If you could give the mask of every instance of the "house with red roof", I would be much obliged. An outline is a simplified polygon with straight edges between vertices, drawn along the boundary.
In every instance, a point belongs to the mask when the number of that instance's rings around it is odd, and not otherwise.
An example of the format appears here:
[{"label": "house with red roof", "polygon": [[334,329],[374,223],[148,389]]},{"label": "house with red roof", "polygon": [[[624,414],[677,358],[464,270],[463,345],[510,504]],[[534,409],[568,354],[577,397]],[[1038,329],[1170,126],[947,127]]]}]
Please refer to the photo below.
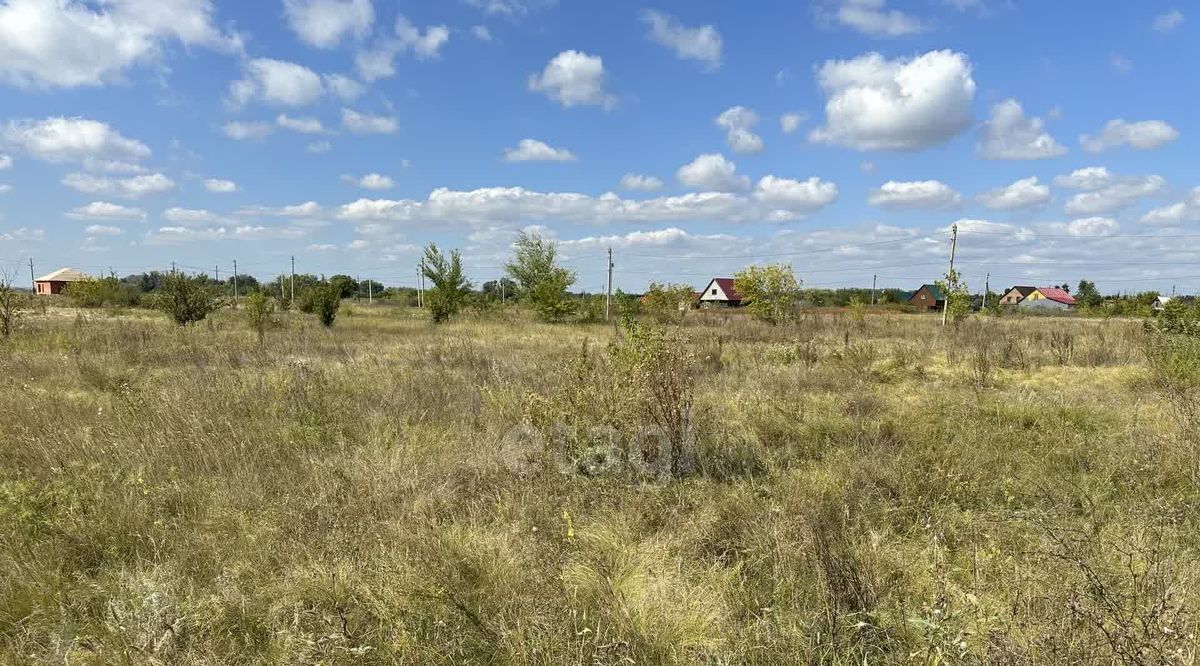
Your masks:
[{"label": "house with red roof", "polygon": [[736,307],[742,305],[742,298],[735,288],[733,278],[713,278],[699,296],[699,302],[702,307]]},{"label": "house with red roof", "polygon": [[1019,302],[1019,307],[1028,308],[1066,310],[1076,307],[1076,301],[1067,291],[1056,287],[1037,287]]}]

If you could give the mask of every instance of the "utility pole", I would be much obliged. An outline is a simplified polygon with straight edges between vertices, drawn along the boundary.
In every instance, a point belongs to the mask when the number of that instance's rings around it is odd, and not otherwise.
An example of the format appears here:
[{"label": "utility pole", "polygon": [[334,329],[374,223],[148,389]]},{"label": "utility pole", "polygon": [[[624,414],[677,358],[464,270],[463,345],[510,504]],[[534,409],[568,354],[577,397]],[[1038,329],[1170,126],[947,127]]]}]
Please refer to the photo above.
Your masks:
[{"label": "utility pole", "polygon": [[877,288],[877,274],[873,276],[872,286],[871,305],[873,306],[877,304],[876,292]]},{"label": "utility pole", "polygon": [[176,271],[176,262],[172,260],[171,265],[171,271],[172,275],[174,275]]},{"label": "utility pole", "polygon": [[502,306],[505,302],[505,284],[503,276],[499,281],[499,283],[501,294]]},{"label": "utility pole", "polygon": [[29,263],[31,279],[31,285],[34,293],[37,294],[37,286],[34,269],[34,262],[33,258],[30,258]]},{"label": "utility pole", "polygon": [[423,309],[424,305],[423,297],[424,285],[424,278],[422,268],[423,264],[418,266],[417,270],[418,300],[418,307]]},{"label": "utility pole", "polygon": [[983,309],[987,310],[989,291],[990,293],[990,272],[988,272],[985,277],[985,288],[983,296]]},{"label": "utility pole", "polygon": [[219,264],[214,266],[214,278],[216,282],[220,283],[219,272]]},{"label": "utility pole", "polygon": [[[954,264],[956,252],[957,236],[957,223],[952,226],[952,245],[951,249],[949,271],[947,275],[947,287],[950,288],[958,281],[954,279]],[[943,296],[944,301],[942,317],[942,324],[943,328],[947,324],[948,310],[950,299],[950,294],[946,292]]]},{"label": "utility pole", "polygon": [[237,309],[239,295],[238,288],[238,280],[237,261],[233,259],[233,292],[234,294],[233,309]]},{"label": "utility pole", "polygon": [[295,262],[294,255],[292,255],[291,258],[290,293],[290,302],[292,307],[296,306],[295,305],[295,293],[294,289],[295,273]]},{"label": "utility pole", "polygon": [[368,290],[369,304],[373,304],[373,283],[371,279],[372,278],[368,278]]},{"label": "utility pole", "polygon": [[610,309],[612,293],[612,273],[614,265],[612,258],[612,248],[609,246],[607,253],[608,258],[607,277],[607,283],[605,303],[605,321],[609,320],[610,316]]}]

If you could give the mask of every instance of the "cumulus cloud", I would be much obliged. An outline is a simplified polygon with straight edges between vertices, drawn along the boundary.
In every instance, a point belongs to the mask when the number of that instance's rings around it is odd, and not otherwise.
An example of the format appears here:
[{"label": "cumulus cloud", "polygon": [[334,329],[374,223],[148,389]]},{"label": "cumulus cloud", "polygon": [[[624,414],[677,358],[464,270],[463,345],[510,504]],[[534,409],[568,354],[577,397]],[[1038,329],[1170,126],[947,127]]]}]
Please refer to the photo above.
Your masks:
[{"label": "cumulus cloud", "polygon": [[1009,99],[994,106],[991,117],[982,127],[978,153],[987,160],[1032,160],[1053,158],[1065,154],[1068,150],[1045,131],[1043,119],[1026,117],[1020,103],[1013,99]]},{"label": "cumulus cloud", "polygon": [[899,37],[917,34],[926,30],[924,23],[916,18],[899,10],[888,9],[886,0],[840,0],[840,5],[833,14],[833,19],[840,24],[872,37]]},{"label": "cumulus cloud", "polygon": [[44,240],[45,236],[45,231],[41,229],[21,227],[9,232],[0,232],[0,241],[13,241],[36,242]]},{"label": "cumulus cloud", "polygon": [[162,214],[163,219],[176,224],[187,225],[207,225],[228,222],[228,219],[205,209],[191,209],[179,207],[172,207],[165,210]]},{"label": "cumulus cloud", "polygon": [[141,175],[120,179],[81,173],[71,173],[63,177],[62,184],[83,193],[104,195],[132,199],[136,199],[146,196],[166,192],[175,188],[175,182],[161,173]]},{"label": "cumulus cloud", "polygon": [[685,26],[674,17],[655,10],[645,9],[640,12],[641,21],[648,26],[651,40],[674,51],[679,58],[695,60],[703,63],[710,69],[717,69],[720,65],[723,45],[721,36],[714,26],[708,25],[693,28]]},{"label": "cumulus cloud", "polygon": [[1064,210],[1070,215],[1099,215],[1114,212],[1133,205],[1143,198],[1161,194],[1165,189],[1165,180],[1159,175],[1118,177],[1110,174],[1103,185],[1085,181],[1091,189],[1072,196],[1067,203]]},{"label": "cumulus cloud", "polygon": [[207,191],[214,193],[233,193],[238,191],[238,186],[234,181],[218,179],[208,179],[203,182]]},{"label": "cumulus cloud", "polygon": [[363,84],[352,78],[341,74],[326,74],[323,78],[327,90],[342,101],[350,102],[355,100],[365,92],[366,88]]},{"label": "cumulus cloud", "polygon": [[1140,220],[1143,224],[1159,226],[1176,226],[1186,222],[1195,222],[1200,221],[1200,188],[1194,188],[1185,200],[1165,206],[1155,208],[1146,213]]},{"label": "cumulus cloud", "polygon": [[360,134],[393,134],[399,129],[397,120],[393,117],[371,115],[358,112],[348,108],[342,108],[342,123],[344,128],[353,133]]},{"label": "cumulus cloud", "polygon": [[145,212],[139,208],[129,207],[102,201],[95,201],[67,212],[67,216],[73,219],[90,220],[143,220],[146,216]]},{"label": "cumulus cloud", "polygon": [[243,216],[257,216],[280,217],[298,219],[311,219],[321,217],[325,212],[322,206],[314,201],[308,201],[300,204],[291,205],[280,207],[253,206],[239,209],[236,214]]},{"label": "cumulus cloud", "polygon": [[269,123],[258,121],[232,121],[222,126],[222,132],[229,138],[235,140],[260,140],[271,134],[275,128]]},{"label": "cumulus cloud", "polygon": [[944,50],[929,52],[916,58],[887,60],[875,52],[850,60],[825,62],[817,71],[818,82],[827,97],[825,124],[810,133],[810,141],[840,145],[860,150],[918,150],[946,143],[971,125],[971,104],[975,91],[969,59],[961,53]]},{"label": "cumulus cloud", "polygon": [[632,191],[641,191],[645,192],[656,191],[662,188],[663,184],[662,180],[656,177],[632,173],[627,173],[622,178],[620,182],[621,189]]},{"label": "cumulus cloud", "polygon": [[93,224],[85,227],[85,233],[92,236],[114,236],[121,235],[122,231],[119,227],[108,225]]},{"label": "cumulus cloud", "polygon": [[450,39],[450,29],[444,25],[429,26],[423,31],[415,25],[405,16],[399,16],[394,26],[393,35],[379,41],[369,50],[361,51],[356,55],[355,62],[356,68],[360,76],[367,81],[373,81],[394,76],[395,72],[394,59],[401,53],[412,53],[418,60],[430,60],[439,58],[441,49]]},{"label": "cumulus cloud", "polygon": [[187,226],[164,226],[149,232],[145,236],[144,245],[174,245],[194,242],[232,240],[291,240],[303,238],[311,233],[311,229],[296,226],[274,227],[247,224],[239,225],[229,225],[196,228]]},{"label": "cumulus cloud", "polygon": [[790,112],[780,115],[780,127],[783,132],[789,134],[795,132],[808,118],[807,114],[800,112]]},{"label": "cumulus cloud", "polygon": [[378,173],[372,173],[357,177],[348,175],[341,177],[343,181],[364,189],[377,190],[384,190],[394,187],[394,182],[392,178]]},{"label": "cumulus cloud", "polygon": [[1073,220],[1066,225],[1066,230],[1069,235],[1083,237],[1106,236],[1112,235],[1118,232],[1120,228],[1118,223],[1111,218],[1098,216]]},{"label": "cumulus cloud", "polygon": [[1115,180],[1115,176],[1105,167],[1084,167],[1067,174],[1056,176],[1054,183],[1060,187],[1084,190],[1095,190],[1110,184]]},{"label": "cumulus cloud", "polygon": [[979,201],[988,208],[995,210],[1015,210],[1036,207],[1049,203],[1051,199],[1050,188],[1046,185],[1040,183],[1038,177],[1030,177],[1018,180],[1007,186],[987,191],[979,196]]},{"label": "cumulus cloud", "polygon": [[375,18],[374,10],[371,0],[284,0],[284,14],[290,28],[303,42],[318,48],[327,49],[335,47],[347,37],[362,38],[369,33]]},{"label": "cumulus cloud", "polygon": [[1152,24],[1153,29],[1162,33],[1168,33],[1174,31],[1184,24],[1185,18],[1181,11],[1174,9],[1158,15],[1154,17]]},{"label": "cumulus cloud", "polygon": [[692,189],[722,192],[734,192],[748,189],[750,182],[748,177],[736,174],[736,165],[728,160],[722,154],[702,154],[689,163],[680,167],[677,171],[676,176],[680,183]]},{"label": "cumulus cloud", "polygon": [[325,87],[321,76],[307,67],[291,62],[267,58],[256,58],[244,63],[244,78],[231,82],[227,98],[231,105],[242,106],[257,100],[275,106],[299,107],[314,104],[325,94]]},{"label": "cumulus cloud", "polygon": [[935,209],[953,207],[961,204],[961,195],[946,184],[935,180],[902,182],[898,181],[888,181],[869,195],[868,203],[874,206],[892,209]]},{"label": "cumulus cloud", "polygon": [[758,116],[754,111],[742,106],[734,106],[721,113],[715,120],[716,125],[726,131],[726,140],[732,151],[744,153],[757,153],[762,151],[763,143],[762,138],[753,132],[752,128],[758,121]]},{"label": "cumulus cloud", "polygon": [[601,57],[569,49],[560,53],[548,62],[540,74],[533,74],[529,77],[528,86],[530,91],[539,92],[567,108],[589,105],[601,106],[607,109],[615,106],[616,98],[604,90],[606,75]]},{"label": "cumulus cloud", "polygon": [[757,200],[774,208],[770,216],[772,220],[794,219],[825,207],[833,202],[837,197],[838,189],[835,184],[813,177],[802,181],[777,177],[769,175],[760,179],[753,196]]},{"label": "cumulus cloud", "polygon": [[0,144],[9,146],[39,160],[52,163],[83,162],[89,159],[139,161],[152,155],[150,149],[142,142],[125,137],[106,123],[78,117],[50,117],[42,120],[25,120],[9,121],[0,133]]},{"label": "cumulus cloud", "polygon": [[295,132],[307,134],[322,134],[326,132],[325,128],[319,119],[308,117],[291,117],[285,114],[279,114],[276,119],[276,124],[284,128]]},{"label": "cumulus cloud", "polygon": [[1122,119],[1116,119],[1108,122],[1098,135],[1081,135],[1080,142],[1085,151],[1097,153],[1124,145],[1141,150],[1154,149],[1175,141],[1179,136],[1179,132],[1164,121],[1154,120],[1135,122],[1127,122]]},{"label": "cumulus cloud", "polygon": [[13,161],[11,157],[5,154],[0,154],[0,171],[6,170],[12,167]]},{"label": "cumulus cloud", "polygon": [[152,65],[160,60],[170,44],[177,43],[185,47],[201,47],[230,52],[241,51],[239,36],[223,34],[214,24],[211,0],[109,0],[102,3],[61,0],[10,0],[0,5],[0,79],[22,87],[65,88],[101,85],[122,80],[124,72],[138,65]]},{"label": "cumulus cloud", "polygon": [[510,162],[545,161],[560,162],[575,161],[577,157],[568,150],[560,148],[555,148],[543,142],[529,138],[520,140],[516,147],[506,149],[504,153],[504,160]]}]

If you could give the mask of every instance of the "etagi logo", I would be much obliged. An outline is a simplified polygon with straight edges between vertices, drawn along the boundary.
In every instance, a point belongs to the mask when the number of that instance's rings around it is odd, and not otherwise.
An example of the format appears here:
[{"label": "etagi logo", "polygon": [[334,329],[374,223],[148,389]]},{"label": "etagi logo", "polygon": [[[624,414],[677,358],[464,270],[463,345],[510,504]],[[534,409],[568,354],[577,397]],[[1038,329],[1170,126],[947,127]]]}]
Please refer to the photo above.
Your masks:
[{"label": "etagi logo", "polygon": [[527,424],[521,424],[509,430],[501,440],[499,454],[503,465],[518,476],[531,476],[544,469],[553,469],[562,474],[595,477],[612,477],[625,476],[642,483],[664,484],[675,478],[685,476],[695,470],[697,449],[696,436],[690,419],[686,419],[687,426],[675,433],[657,426],[644,426],[629,434],[608,426],[575,427],[557,423],[546,429],[539,429]]}]

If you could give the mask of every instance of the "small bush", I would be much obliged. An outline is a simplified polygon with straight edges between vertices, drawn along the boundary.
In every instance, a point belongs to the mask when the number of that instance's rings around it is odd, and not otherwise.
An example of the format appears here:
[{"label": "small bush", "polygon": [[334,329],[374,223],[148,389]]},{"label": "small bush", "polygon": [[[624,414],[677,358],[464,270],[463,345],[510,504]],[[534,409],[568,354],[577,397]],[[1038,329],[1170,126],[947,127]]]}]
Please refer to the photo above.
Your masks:
[{"label": "small bush", "polygon": [[251,329],[256,333],[259,344],[263,343],[266,331],[276,325],[274,301],[260,291],[254,291],[245,299],[245,314],[246,320]]},{"label": "small bush", "polygon": [[662,284],[655,282],[651,282],[647,291],[642,299],[642,311],[659,324],[675,324],[681,321],[695,299],[695,295],[691,286],[682,284]]},{"label": "small bush", "polygon": [[335,286],[324,285],[311,290],[312,296],[313,308],[321,324],[325,327],[333,327],[340,305],[340,292]]},{"label": "small bush", "polygon": [[180,273],[173,273],[165,276],[158,297],[157,306],[169,315],[175,323],[182,326],[203,320],[217,308],[216,294],[210,286],[207,277],[202,275],[193,277]]}]

